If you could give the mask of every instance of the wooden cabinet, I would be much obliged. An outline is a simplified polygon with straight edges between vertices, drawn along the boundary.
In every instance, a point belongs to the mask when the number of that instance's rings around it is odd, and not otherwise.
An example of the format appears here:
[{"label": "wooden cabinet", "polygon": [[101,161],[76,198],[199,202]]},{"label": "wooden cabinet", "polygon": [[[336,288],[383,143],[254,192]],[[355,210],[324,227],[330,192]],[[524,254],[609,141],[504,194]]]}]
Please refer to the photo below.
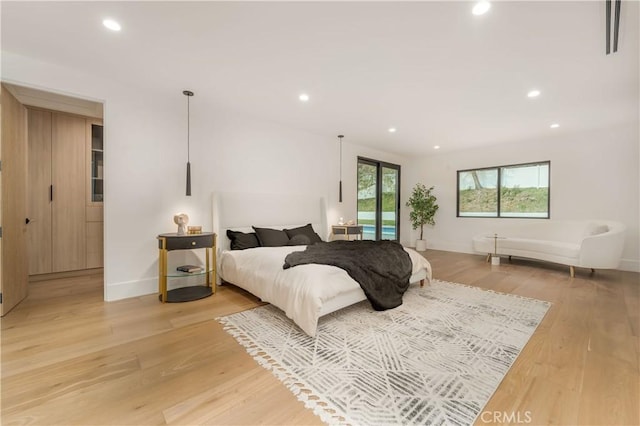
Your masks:
[{"label": "wooden cabinet", "polygon": [[35,110],[29,109],[27,121],[28,125],[28,192],[27,215],[29,222],[27,230],[28,242],[28,253],[29,275],[53,272],[52,252],[52,220],[50,194],[52,181],[51,164],[52,114],[48,111]]},{"label": "wooden cabinet", "polygon": [[103,232],[103,206],[104,188],[103,184],[104,180],[103,169],[104,162],[103,158],[104,152],[104,145],[102,120],[92,119],[87,119],[86,124],[86,148],[87,156],[86,160],[87,168],[87,188],[86,198],[87,202],[86,211],[86,268],[97,268],[103,266],[103,247],[104,243]]},{"label": "wooden cabinet", "polygon": [[103,253],[92,245],[97,241],[102,245],[102,214],[88,213],[87,187],[89,183],[87,177],[87,170],[90,165],[87,160],[87,124],[91,119],[74,115],[30,108],[28,112],[28,143],[29,149],[28,182],[29,194],[28,210],[29,274],[38,274],[76,270],[102,266],[102,259],[97,259],[97,254]]},{"label": "wooden cabinet", "polygon": [[85,169],[86,165],[85,154],[85,118],[57,113],[52,113],[52,184],[51,199],[53,272],[86,269],[86,227],[85,196]]}]

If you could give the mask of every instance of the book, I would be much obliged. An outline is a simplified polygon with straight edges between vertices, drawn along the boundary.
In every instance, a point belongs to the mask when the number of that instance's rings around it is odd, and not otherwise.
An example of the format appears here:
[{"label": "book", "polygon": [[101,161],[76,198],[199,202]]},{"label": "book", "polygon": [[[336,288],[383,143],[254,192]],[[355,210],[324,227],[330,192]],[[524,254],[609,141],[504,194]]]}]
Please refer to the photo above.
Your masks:
[{"label": "book", "polygon": [[179,266],[175,269],[182,272],[193,273],[200,272],[204,269],[202,267],[194,265],[181,265],[183,266]]}]

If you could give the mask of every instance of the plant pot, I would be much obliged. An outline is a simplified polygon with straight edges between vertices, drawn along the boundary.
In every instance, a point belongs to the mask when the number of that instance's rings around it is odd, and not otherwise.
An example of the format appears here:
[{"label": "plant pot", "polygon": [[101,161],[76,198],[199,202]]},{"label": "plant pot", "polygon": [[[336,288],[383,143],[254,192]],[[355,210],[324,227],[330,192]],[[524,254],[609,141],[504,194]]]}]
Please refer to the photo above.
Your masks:
[{"label": "plant pot", "polygon": [[426,251],[427,249],[427,241],[425,240],[416,240],[416,251]]},{"label": "plant pot", "polygon": [[491,265],[500,265],[500,256],[493,256],[492,254],[491,259]]}]

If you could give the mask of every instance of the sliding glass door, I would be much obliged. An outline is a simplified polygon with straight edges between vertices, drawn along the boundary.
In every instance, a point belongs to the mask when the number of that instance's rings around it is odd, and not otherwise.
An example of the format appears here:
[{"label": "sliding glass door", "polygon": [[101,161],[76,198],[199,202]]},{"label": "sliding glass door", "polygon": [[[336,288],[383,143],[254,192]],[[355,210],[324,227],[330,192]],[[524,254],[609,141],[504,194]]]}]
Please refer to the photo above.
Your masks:
[{"label": "sliding glass door", "polygon": [[400,179],[400,166],[375,160],[359,157],[358,162],[358,224],[363,226],[363,238],[373,240],[399,240]]}]

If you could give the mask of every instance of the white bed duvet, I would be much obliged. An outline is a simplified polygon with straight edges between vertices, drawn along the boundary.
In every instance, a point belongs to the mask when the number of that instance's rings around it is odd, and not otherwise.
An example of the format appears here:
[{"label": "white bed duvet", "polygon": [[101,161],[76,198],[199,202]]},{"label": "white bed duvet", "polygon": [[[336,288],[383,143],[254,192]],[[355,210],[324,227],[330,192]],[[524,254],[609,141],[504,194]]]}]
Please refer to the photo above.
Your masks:
[{"label": "white bed duvet", "polygon": [[[342,269],[334,266],[313,264],[298,266],[284,270],[283,266],[286,255],[294,251],[303,251],[307,246],[287,246],[285,247],[262,247],[243,250],[225,251],[220,256],[220,275],[223,280],[243,288],[266,302],[270,303],[284,311],[304,332],[311,336],[315,336],[318,320],[321,316],[366,299],[360,285],[355,281]],[[409,282],[416,283],[423,279],[431,280],[432,276],[431,266],[427,260],[414,250],[406,248],[412,262],[412,275]]]}]

